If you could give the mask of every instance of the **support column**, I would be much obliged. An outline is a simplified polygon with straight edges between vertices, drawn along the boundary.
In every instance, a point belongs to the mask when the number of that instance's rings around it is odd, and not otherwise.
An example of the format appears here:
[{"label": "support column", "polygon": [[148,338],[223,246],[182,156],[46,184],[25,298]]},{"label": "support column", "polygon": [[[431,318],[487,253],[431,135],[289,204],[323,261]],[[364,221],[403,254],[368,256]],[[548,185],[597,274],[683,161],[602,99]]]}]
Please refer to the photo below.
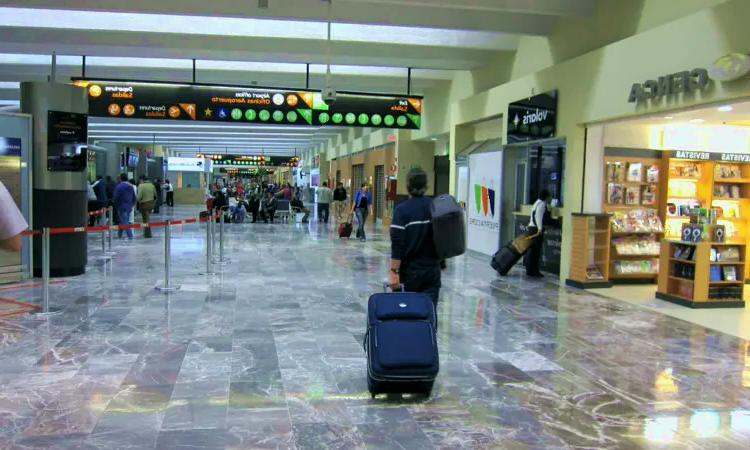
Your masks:
[{"label": "support column", "polygon": [[[34,124],[33,137],[34,148],[33,167],[33,204],[32,225],[34,229],[68,227],[84,227],[87,222],[87,200],[86,167],[79,171],[49,171],[49,158],[76,152],[76,143],[86,145],[85,129],[76,131],[70,122],[50,123],[50,111],[76,114],[85,116],[88,112],[88,101],[86,89],[75,85],[38,82],[22,82],[21,87],[21,112],[33,115]],[[83,274],[87,263],[87,238],[85,233],[51,235],[49,263],[51,277],[65,277]],[[41,239],[34,239],[34,276],[41,276]],[[83,133],[83,141],[77,142],[70,137],[77,133]],[[83,160],[87,161],[87,153],[83,150]],[[81,123],[87,123],[85,117]],[[66,144],[60,144],[64,139]]]}]

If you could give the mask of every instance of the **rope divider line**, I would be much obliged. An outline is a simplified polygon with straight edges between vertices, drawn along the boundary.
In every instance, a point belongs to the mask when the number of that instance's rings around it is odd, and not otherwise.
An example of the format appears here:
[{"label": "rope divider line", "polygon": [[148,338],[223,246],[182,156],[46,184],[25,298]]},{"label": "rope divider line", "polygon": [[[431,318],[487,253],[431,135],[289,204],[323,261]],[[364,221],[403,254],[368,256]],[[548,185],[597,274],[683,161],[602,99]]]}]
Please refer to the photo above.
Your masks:
[{"label": "rope divider line", "polygon": [[[76,227],[54,228],[50,228],[50,234],[63,234],[83,232],[92,232],[112,230],[138,229],[143,228],[153,228],[164,227],[168,225],[177,225],[202,222],[221,217],[219,213],[209,217],[204,217],[153,222],[121,225],[106,225],[86,227]],[[25,236],[38,235],[42,234],[42,230],[25,230],[20,233]]]},{"label": "rope divider line", "polygon": [[110,210],[111,210],[111,207],[107,207],[96,211],[87,212],[87,215],[90,216],[101,214]]}]

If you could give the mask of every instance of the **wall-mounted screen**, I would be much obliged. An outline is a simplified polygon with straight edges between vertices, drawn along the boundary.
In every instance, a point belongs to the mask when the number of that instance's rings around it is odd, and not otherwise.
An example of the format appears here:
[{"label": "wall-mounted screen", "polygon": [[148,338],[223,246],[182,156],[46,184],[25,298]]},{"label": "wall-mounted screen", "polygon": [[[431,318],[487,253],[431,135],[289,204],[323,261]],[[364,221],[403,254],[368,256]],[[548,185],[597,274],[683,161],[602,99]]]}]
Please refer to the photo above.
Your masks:
[{"label": "wall-mounted screen", "polygon": [[55,111],[48,111],[47,144],[47,167],[49,171],[60,171],[75,172],[86,171],[88,154],[87,147],[87,115],[74,113]]}]

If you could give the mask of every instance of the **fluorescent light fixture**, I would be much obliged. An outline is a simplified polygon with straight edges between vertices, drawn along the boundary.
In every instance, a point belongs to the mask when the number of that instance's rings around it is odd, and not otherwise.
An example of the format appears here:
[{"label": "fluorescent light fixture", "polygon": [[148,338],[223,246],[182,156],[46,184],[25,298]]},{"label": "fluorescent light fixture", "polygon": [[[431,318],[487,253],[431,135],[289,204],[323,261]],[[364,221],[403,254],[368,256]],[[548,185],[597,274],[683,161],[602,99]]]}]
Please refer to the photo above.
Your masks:
[{"label": "fluorescent light fixture", "polygon": [[702,123],[705,121],[702,119],[693,119],[689,121],[692,123]]},{"label": "fluorescent light fixture", "polygon": [[729,105],[725,105],[718,108],[718,111],[723,112],[729,112],[733,110],[734,108],[734,107]]},{"label": "fluorescent light fixture", "polygon": [[437,141],[437,138],[430,138],[431,141]]},{"label": "fluorescent light fixture", "polygon": [[[317,21],[300,21],[171,14],[152,14],[22,8],[0,7],[0,27],[29,27],[64,30],[76,30],[123,31],[141,33],[163,33],[167,30],[178,30],[185,35],[200,35],[238,37],[279,38],[313,40],[327,40],[327,23]],[[516,48],[518,37],[491,32],[382,25],[369,25],[353,23],[332,23],[332,40],[339,41],[370,42],[396,44],[424,45],[499,50],[512,50]]]},{"label": "fluorescent light fixture", "polygon": [[20,102],[19,101],[9,100],[0,100],[0,106],[20,106]]},{"label": "fluorescent light fixture", "polygon": [[663,118],[669,120],[673,119],[673,116],[666,116]]},{"label": "fluorescent light fixture", "polygon": [[0,81],[0,89],[20,89],[20,82],[8,82]]}]

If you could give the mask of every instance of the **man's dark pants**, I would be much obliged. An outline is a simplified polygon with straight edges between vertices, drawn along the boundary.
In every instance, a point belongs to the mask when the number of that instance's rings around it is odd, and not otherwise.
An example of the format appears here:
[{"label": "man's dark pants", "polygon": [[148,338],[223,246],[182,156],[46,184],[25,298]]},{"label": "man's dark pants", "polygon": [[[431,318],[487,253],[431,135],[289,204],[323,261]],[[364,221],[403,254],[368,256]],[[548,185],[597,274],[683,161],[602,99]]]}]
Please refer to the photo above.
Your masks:
[{"label": "man's dark pants", "polygon": [[323,222],[327,223],[329,219],[330,209],[330,204],[326,203],[318,203],[318,219],[323,221]]},{"label": "man's dark pants", "polygon": [[434,266],[420,266],[412,264],[402,264],[400,271],[400,280],[403,285],[406,292],[416,292],[427,293],[431,298],[435,308],[436,330],[437,332],[437,307],[441,285],[441,271],[438,260]]}]

